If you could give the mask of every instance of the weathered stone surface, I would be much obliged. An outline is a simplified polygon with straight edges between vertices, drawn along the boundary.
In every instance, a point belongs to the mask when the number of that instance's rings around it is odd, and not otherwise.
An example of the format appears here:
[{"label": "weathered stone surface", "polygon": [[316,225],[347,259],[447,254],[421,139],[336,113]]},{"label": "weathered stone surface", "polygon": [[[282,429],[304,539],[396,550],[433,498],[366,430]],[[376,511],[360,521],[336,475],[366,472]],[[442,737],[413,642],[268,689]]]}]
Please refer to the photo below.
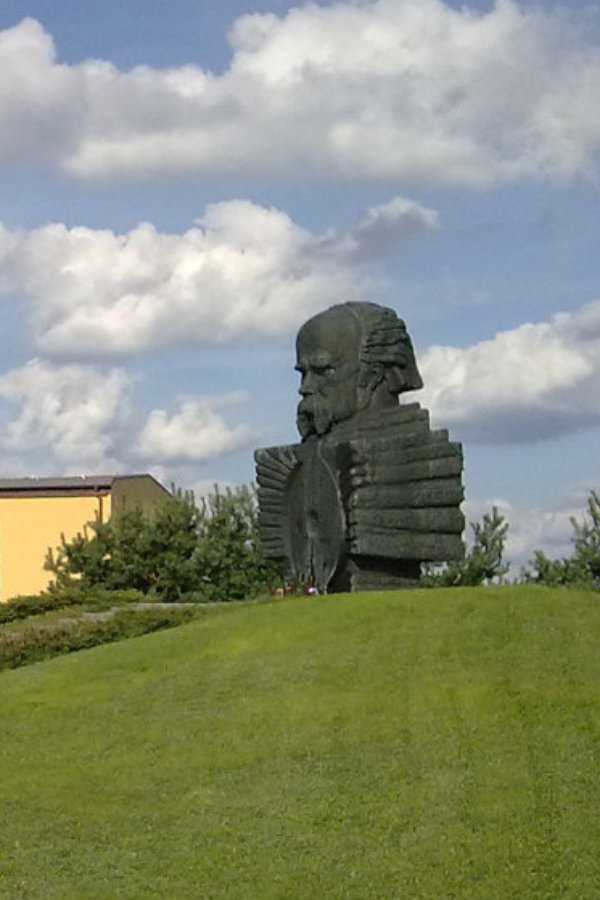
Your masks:
[{"label": "weathered stone surface", "polygon": [[361,529],[367,531],[382,531],[388,533],[397,530],[419,533],[438,532],[442,534],[462,534],[464,527],[464,516],[458,508],[444,508],[438,507],[421,509],[408,507],[403,509],[367,509],[363,508],[350,510],[348,517],[348,524],[351,535],[359,533]]},{"label": "weathered stone surface", "polygon": [[441,561],[462,557],[464,518],[459,506],[463,498],[461,445],[450,442],[446,431],[430,429],[428,412],[415,403],[399,405],[398,394],[422,386],[406,327],[392,310],[372,304],[342,304],[308,321],[298,333],[296,366],[301,376],[298,424],[302,443],[256,450],[260,530],[264,555],[282,563],[290,578],[312,582],[322,591],[401,587],[417,584],[421,561]]}]

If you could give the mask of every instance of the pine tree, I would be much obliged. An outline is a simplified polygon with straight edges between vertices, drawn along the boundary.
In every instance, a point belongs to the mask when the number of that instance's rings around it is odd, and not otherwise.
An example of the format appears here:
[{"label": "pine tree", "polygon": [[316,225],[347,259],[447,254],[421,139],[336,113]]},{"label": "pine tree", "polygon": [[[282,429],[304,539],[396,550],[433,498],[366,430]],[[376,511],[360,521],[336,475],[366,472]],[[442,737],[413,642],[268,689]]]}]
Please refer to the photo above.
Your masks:
[{"label": "pine tree", "polygon": [[580,522],[576,517],[569,518],[573,531],[573,554],[569,557],[558,559],[550,559],[541,551],[537,550],[529,564],[521,573],[522,581],[535,582],[551,586],[580,584],[600,588],[600,497],[596,491],[592,490],[587,498],[587,510]]},{"label": "pine tree", "polygon": [[421,580],[424,586],[472,586],[497,582],[502,580],[509,570],[509,565],[503,562],[504,547],[509,526],[495,505],[490,513],[485,513],[480,523],[469,523],[473,533],[473,546],[463,559],[453,561],[442,566],[426,566]]}]

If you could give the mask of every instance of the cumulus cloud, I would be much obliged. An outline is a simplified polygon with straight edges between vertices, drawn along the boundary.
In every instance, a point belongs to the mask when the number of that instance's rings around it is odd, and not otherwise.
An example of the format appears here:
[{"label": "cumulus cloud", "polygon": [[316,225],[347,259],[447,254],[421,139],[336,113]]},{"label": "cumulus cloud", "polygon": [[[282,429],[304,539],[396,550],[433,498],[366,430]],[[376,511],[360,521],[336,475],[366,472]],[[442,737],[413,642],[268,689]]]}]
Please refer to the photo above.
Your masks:
[{"label": "cumulus cloud", "polygon": [[131,471],[140,468],[140,462],[160,480],[168,484],[179,471],[189,481],[189,464],[204,463],[250,445],[256,436],[248,425],[229,423],[226,411],[242,404],[246,398],[243,392],[215,395],[198,395],[181,397],[175,410],[155,409],[148,414],[141,428],[130,407],[129,394],[134,379],[122,368],[78,364],[60,365],[35,358],[22,368],[12,370],[0,376],[0,456],[4,471],[19,474],[65,473],[70,474]]},{"label": "cumulus cloud", "polygon": [[430,408],[437,423],[456,427],[462,439],[485,442],[526,442],[553,437],[600,422],[600,301],[594,301],[571,313],[560,313],[547,322],[526,323],[513,330],[498,333],[493,339],[465,348],[433,346],[419,360],[425,387],[421,396],[423,403]]},{"label": "cumulus cloud", "polygon": [[54,165],[79,178],[140,177],[190,171],[202,174],[259,172],[276,178],[302,167],[324,177],[407,180],[478,186],[532,176],[567,178],[594,170],[600,142],[600,125],[596,112],[600,95],[600,55],[561,14],[500,0],[486,12],[451,7],[440,0],[365,0],[291,8],[285,15],[257,14],[240,17],[231,30],[232,59],[228,70],[219,77],[195,65],[163,70],[142,66],[123,73],[106,61],[86,61],[78,65],[59,64],[52,38],[31,18],[0,34],[0,110],[0,159]]},{"label": "cumulus cloud", "polygon": [[163,409],[152,410],[138,438],[134,452],[141,457],[160,463],[205,462],[249,445],[254,436],[250,428],[244,425],[229,426],[219,411],[224,407],[239,403],[244,398],[244,394],[235,394],[215,396],[211,395],[195,396],[182,399],[179,410],[171,416]]},{"label": "cumulus cloud", "polygon": [[325,236],[315,249],[323,251],[335,257],[345,258],[350,262],[369,262],[381,259],[405,240],[421,232],[438,228],[439,222],[438,213],[409,199],[398,196],[387,202],[370,208],[355,226],[342,233],[334,232]]},{"label": "cumulus cloud", "polygon": [[162,345],[210,345],[288,333],[314,312],[336,302],[360,298],[371,286],[365,264],[416,232],[436,227],[437,219],[435,212],[398,196],[387,203],[369,210],[353,229],[316,235],[294,223],[286,213],[240,200],[210,205],[196,226],[179,235],[159,233],[151,224],[141,224],[126,234],[53,224],[29,231],[14,232],[0,226],[0,291],[27,295],[31,301],[33,332],[38,349],[48,354],[74,357],[125,354]]},{"label": "cumulus cloud", "polygon": [[9,453],[34,454],[36,450],[43,450],[48,463],[52,457],[60,467],[67,470],[103,471],[107,465],[113,470],[120,465],[112,456],[118,432],[123,423],[127,409],[127,392],[131,378],[122,370],[117,368],[105,369],[84,365],[57,366],[41,360],[33,360],[23,368],[12,370],[0,376],[0,397],[6,401],[9,408],[17,406],[17,415],[3,422],[0,443],[2,450]]}]

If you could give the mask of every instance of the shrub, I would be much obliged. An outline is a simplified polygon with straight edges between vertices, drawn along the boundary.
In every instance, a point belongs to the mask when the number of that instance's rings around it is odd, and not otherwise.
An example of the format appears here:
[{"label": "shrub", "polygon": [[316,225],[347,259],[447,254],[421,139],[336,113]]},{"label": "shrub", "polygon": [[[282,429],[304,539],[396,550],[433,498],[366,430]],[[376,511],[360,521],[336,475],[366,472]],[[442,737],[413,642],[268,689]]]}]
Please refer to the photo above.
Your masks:
[{"label": "shrub", "polygon": [[535,551],[533,558],[529,563],[529,568],[525,567],[521,572],[521,579],[526,582],[536,582],[551,586],[570,585],[579,585],[600,588],[600,497],[597,492],[592,490],[587,501],[587,510],[580,522],[575,516],[570,519],[573,530],[573,552],[570,558],[550,559],[541,551]]},{"label": "shrub", "polygon": [[216,489],[202,501],[197,545],[193,557],[195,588],[205,593],[208,600],[223,601],[254,596],[264,591],[267,583],[275,577],[274,567],[261,557],[258,538],[256,501],[255,492],[247,486],[243,486],[234,491],[220,492]]},{"label": "shrub", "polygon": [[15,597],[0,605],[0,624],[6,623],[57,610],[72,607],[82,607],[92,609],[107,609],[114,606],[144,601],[148,598],[136,590],[111,591],[98,587],[91,588],[75,583],[71,585],[65,585],[59,588],[55,587],[36,595],[23,595]]},{"label": "shrub", "polygon": [[0,633],[0,669],[14,668],[67,652],[71,652],[177,625],[189,620],[198,614],[198,610],[188,606],[157,606],[149,608],[125,608],[109,612],[103,618],[81,615],[76,618],[44,619],[33,621],[13,630],[6,630]]},{"label": "shrub", "polygon": [[110,590],[133,589],[156,596],[165,601],[175,601],[188,592],[202,593],[206,599],[221,601],[255,595],[263,590],[272,573],[271,567],[261,558],[258,545],[255,492],[247,486],[222,492],[217,487],[197,506],[190,492],[177,492],[170,498],[145,513],[138,507],[123,510],[107,523],[92,522],[70,542],[63,537],[57,552],[49,551],[46,566],[56,576],[56,589],[60,591],[75,586],[83,587],[100,586]]},{"label": "shrub", "polygon": [[494,505],[491,513],[485,513],[480,523],[469,523],[473,533],[473,546],[463,559],[452,561],[441,566],[431,565],[425,566],[421,582],[425,586],[473,586],[501,581],[508,571],[509,566],[503,562],[504,547],[509,525]]}]

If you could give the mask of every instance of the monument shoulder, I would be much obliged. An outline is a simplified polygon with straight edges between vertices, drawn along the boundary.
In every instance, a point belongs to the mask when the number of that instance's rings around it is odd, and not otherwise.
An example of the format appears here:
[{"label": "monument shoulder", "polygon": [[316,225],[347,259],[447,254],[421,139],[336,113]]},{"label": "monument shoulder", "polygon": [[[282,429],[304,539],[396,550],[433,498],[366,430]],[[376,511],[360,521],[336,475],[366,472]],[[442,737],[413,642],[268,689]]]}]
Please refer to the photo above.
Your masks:
[{"label": "monument shoulder", "polygon": [[285,506],[285,499],[292,474],[297,470],[300,464],[298,455],[299,445],[283,445],[255,450],[256,476],[258,486],[257,495],[259,509],[258,524],[262,552],[265,558],[277,561],[284,561],[288,554],[285,538],[284,520],[286,515]]}]

